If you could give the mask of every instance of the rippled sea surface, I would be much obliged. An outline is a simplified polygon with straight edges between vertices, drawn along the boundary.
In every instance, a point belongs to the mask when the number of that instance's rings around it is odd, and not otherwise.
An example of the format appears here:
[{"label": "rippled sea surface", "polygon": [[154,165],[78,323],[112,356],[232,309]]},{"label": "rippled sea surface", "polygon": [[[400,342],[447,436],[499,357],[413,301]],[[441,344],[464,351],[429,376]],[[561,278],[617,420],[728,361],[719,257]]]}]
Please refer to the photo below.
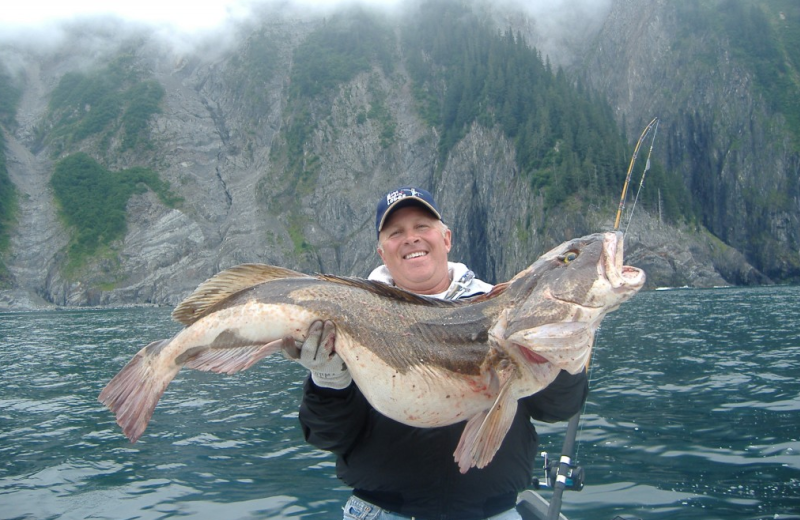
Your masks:
[{"label": "rippled sea surface", "polygon": [[[143,438],[132,446],[96,397],[105,384],[144,344],[176,334],[180,327],[169,319],[170,309],[135,309],[0,313],[0,519],[155,519],[184,517],[202,519],[257,519],[339,518],[349,491],[335,478],[332,457],[305,444],[296,420],[304,369],[276,355],[233,377],[182,370],[165,393]],[[577,458],[587,474],[585,490],[565,493],[563,511],[571,520],[612,519],[615,515],[645,519],[800,519],[800,287],[642,292],[606,319],[596,341],[591,373],[591,392],[579,433]],[[559,454],[565,425],[538,425],[544,450]]]}]

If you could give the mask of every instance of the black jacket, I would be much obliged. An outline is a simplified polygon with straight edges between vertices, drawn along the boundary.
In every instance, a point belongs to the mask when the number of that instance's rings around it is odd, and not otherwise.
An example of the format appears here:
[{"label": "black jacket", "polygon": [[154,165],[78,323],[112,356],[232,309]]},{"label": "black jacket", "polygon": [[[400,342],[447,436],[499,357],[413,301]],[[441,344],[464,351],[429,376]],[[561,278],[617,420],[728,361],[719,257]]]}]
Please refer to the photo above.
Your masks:
[{"label": "black jacket", "polygon": [[585,373],[574,375],[562,371],[553,383],[539,393],[521,400],[513,423],[494,459],[483,469],[472,468],[462,476],[453,456],[466,422],[438,428],[414,428],[385,417],[372,408],[355,384],[341,391],[317,387],[309,377],[306,381],[299,417],[306,440],[318,448],[333,452],[337,457],[337,475],[345,483],[354,488],[354,495],[391,511],[426,520],[463,520],[482,519],[513,507],[518,493],[530,485],[539,438],[530,419],[551,422],[565,420],[579,411],[588,394],[588,382]]}]

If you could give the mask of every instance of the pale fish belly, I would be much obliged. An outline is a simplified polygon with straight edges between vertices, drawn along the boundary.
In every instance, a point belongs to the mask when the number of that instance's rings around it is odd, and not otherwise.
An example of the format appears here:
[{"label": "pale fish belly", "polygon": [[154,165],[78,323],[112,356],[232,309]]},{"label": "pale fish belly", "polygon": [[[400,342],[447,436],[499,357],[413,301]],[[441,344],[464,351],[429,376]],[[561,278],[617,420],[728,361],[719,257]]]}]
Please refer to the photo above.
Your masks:
[{"label": "pale fish belly", "polygon": [[336,341],[336,349],[349,368],[356,384],[374,408],[384,415],[402,423],[418,427],[432,427],[443,426],[467,420],[479,413],[490,408],[497,396],[497,388],[491,388],[488,375],[466,376],[430,366],[414,366],[403,372],[389,365],[373,352],[344,334],[339,334]]},{"label": "pale fish belly", "polygon": [[290,335],[298,340],[303,341],[312,322],[320,318],[317,315],[301,307],[287,304],[270,304],[252,300],[243,304],[219,310],[202,318],[176,335],[169,347],[177,349],[175,357],[190,349],[212,347],[224,348],[235,345],[256,344],[265,344]]}]

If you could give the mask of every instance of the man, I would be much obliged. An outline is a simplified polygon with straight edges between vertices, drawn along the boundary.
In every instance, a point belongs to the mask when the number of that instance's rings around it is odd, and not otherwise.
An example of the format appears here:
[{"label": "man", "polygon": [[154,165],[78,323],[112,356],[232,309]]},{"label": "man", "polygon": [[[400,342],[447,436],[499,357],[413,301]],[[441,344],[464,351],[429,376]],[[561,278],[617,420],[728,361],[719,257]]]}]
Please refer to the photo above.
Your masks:
[{"label": "man", "polygon": [[[466,422],[438,428],[416,428],[397,422],[378,413],[365,399],[338,355],[313,360],[320,342],[335,341],[335,326],[330,322],[315,322],[300,353],[300,362],[312,371],[306,382],[299,417],[306,440],[318,448],[333,452],[337,457],[337,476],[354,490],[344,509],[344,519],[394,520],[399,519],[511,520],[520,518],[515,509],[516,495],[530,484],[538,438],[530,419],[552,422],[567,419],[579,411],[589,391],[585,372],[574,376],[562,371],[553,383],[539,393],[521,400],[513,423],[496,455],[484,469],[472,468],[462,475],[452,457]],[[442,221],[441,213],[431,194],[419,188],[403,187],[388,193],[378,203],[376,218],[378,241],[377,251],[384,263],[370,274],[370,278],[416,293],[444,299],[462,298],[488,292],[492,286],[476,278],[465,265],[448,261],[452,233]]]}]

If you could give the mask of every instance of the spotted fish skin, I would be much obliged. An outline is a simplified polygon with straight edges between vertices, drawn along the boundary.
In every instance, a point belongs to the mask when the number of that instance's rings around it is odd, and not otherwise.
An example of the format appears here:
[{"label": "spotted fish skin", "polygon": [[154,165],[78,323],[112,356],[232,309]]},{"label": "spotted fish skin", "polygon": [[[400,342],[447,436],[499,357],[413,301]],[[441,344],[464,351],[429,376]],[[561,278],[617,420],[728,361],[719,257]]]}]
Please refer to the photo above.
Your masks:
[{"label": "spotted fish skin", "polygon": [[163,392],[182,367],[230,374],[246,369],[292,340],[302,344],[313,321],[330,320],[336,324],[335,348],[368,401],[383,415],[416,427],[434,427],[468,421],[454,457],[462,472],[489,464],[514,418],[518,399],[537,393],[555,379],[561,369],[578,374],[589,362],[595,331],[606,314],[634,295],[644,285],[644,272],[622,264],[623,242],[620,233],[600,233],[563,242],[507,282],[499,284],[488,294],[453,302],[420,296],[373,281],[327,275],[311,276],[275,266],[245,264],[222,272],[205,282],[172,312],[175,319],[187,326],[174,337],[145,346],[105,387],[98,398],[113,412],[124,433],[133,443],[142,435]]}]

